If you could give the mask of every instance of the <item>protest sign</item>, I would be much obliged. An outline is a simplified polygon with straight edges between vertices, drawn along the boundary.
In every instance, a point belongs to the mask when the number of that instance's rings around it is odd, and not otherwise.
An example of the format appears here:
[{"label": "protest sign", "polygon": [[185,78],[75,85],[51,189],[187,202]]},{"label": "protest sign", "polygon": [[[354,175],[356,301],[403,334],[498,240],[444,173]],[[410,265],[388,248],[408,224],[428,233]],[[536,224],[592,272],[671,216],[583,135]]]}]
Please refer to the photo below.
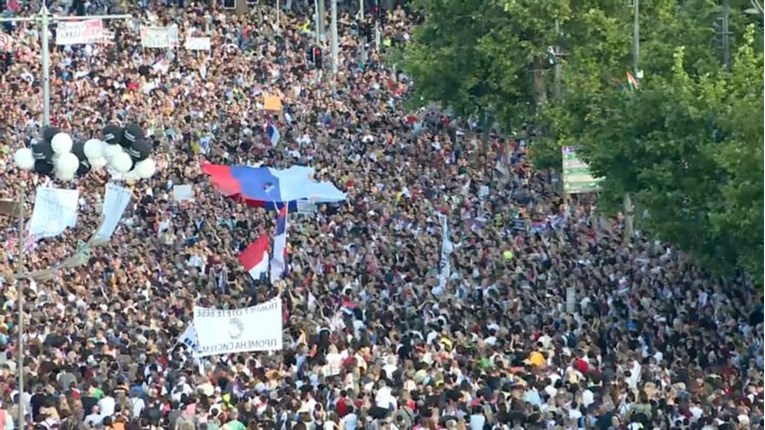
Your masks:
[{"label": "protest sign", "polygon": [[158,27],[153,27],[141,26],[140,31],[142,48],[171,48],[177,46],[179,38],[178,33],[178,29],[176,26]]},{"label": "protest sign", "polygon": [[92,20],[74,21],[62,21],[57,24],[56,35],[56,45],[62,45],[89,44],[103,41],[103,22],[99,19],[90,19]]},{"label": "protest sign", "polygon": [[194,327],[197,334],[198,356],[208,356],[253,351],[274,351],[282,349],[283,340],[282,335],[283,324],[281,299],[275,299],[253,307],[227,310],[194,306]]},{"label": "protest sign", "polygon": [[211,50],[211,37],[187,37],[185,41],[185,49],[190,50],[200,50],[207,51]]}]

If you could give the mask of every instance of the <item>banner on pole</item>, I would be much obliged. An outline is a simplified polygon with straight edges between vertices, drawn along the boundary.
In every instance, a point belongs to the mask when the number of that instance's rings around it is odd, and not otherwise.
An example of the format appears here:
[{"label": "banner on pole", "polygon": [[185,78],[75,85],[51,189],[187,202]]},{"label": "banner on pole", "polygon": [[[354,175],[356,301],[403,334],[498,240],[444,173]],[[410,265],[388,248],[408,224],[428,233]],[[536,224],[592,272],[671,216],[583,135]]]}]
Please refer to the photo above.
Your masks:
[{"label": "banner on pole", "polygon": [[190,50],[194,50],[211,51],[211,37],[187,37],[185,41],[185,49]]},{"label": "banner on pole", "polygon": [[141,42],[142,47],[147,48],[158,48],[160,49],[177,47],[179,39],[178,26],[154,27],[141,26],[140,30]]},{"label": "banner on pole", "polygon": [[562,147],[562,154],[563,164],[562,162],[564,192],[567,194],[572,194],[596,192],[601,189],[600,183],[603,178],[595,178],[591,172],[588,164],[577,156],[576,148],[572,147]]},{"label": "banner on pole", "polygon": [[80,21],[66,21],[58,22],[56,33],[56,45],[62,45],[89,44],[101,42],[103,39],[103,22],[99,19],[91,19]]},{"label": "banner on pole", "polygon": [[439,264],[438,285],[432,290],[433,294],[437,296],[441,294],[446,290],[448,281],[451,275],[450,256],[453,250],[453,245],[449,238],[449,229],[447,216],[439,213],[437,215],[442,227],[442,242],[440,260]]},{"label": "banner on pole", "polygon": [[222,355],[233,353],[253,351],[273,351],[282,349],[283,341],[282,333],[283,327],[281,299],[275,299],[253,307],[238,309],[221,309],[207,308],[195,306],[193,325],[197,333],[198,356]]}]

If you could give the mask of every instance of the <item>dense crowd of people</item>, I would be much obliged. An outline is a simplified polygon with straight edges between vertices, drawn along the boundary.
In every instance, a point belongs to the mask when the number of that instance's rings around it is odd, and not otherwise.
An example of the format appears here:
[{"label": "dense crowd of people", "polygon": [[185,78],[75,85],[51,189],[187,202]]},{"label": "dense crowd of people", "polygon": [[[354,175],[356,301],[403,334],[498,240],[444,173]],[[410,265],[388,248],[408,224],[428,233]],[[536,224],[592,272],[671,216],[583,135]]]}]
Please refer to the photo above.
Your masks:
[{"label": "dense crowd of people", "polygon": [[[763,429],[763,296],[741,279],[715,279],[673,247],[640,236],[625,244],[619,220],[606,221],[596,214],[593,197],[564,198],[549,173],[534,170],[527,156],[536,132],[531,128],[508,133],[481,133],[473,124],[434,107],[408,111],[403,101],[411,82],[384,59],[384,48],[409,40],[413,19],[399,6],[387,12],[379,49],[349,7],[340,7],[338,73],[330,76],[328,42],[323,37],[324,72],[317,71],[310,54],[315,43],[311,5],[295,2],[276,19],[273,7],[254,5],[243,15],[198,1],[173,6],[145,1],[120,7],[136,16],[135,22],[113,22],[114,44],[52,47],[52,121],[82,140],[96,135],[108,123],[140,122],[154,143],[160,167],[155,178],[131,183],[135,197],[111,243],[93,249],[87,264],[56,271],[51,278],[32,283],[3,280],[0,301],[0,427],[19,428],[18,411],[23,410],[26,428],[359,430],[608,429]],[[203,162],[223,164],[308,165],[348,194],[346,203],[319,206],[315,212],[289,215],[289,276],[273,285],[252,280],[237,262],[237,254],[260,234],[273,230],[275,213],[220,196],[200,170]],[[285,304],[285,349],[277,353],[243,353],[198,360],[177,340],[192,318],[192,305],[238,308],[279,296]],[[41,104],[39,29],[28,22],[3,27],[13,39],[12,54],[0,81],[5,103],[0,111],[0,131],[7,155],[40,132]],[[97,227],[100,199],[107,174],[94,172],[78,183],[82,198],[78,226],[61,237],[40,241],[27,252],[25,270],[45,269],[67,257]],[[141,49],[138,22],[156,25],[178,24],[181,32],[211,36],[211,51]],[[1,221],[0,273],[18,270],[17,242],[25,240],[12,219]],[[16,169],[7,158],[2,176],[2,198],[12,198],[41,179]],[[448,283],[439,286],[442,231],[439,214],[447,217],[452,247]],[[24,368],[18,366],[16,307],[21,293],[26,299]],[[276,94],[284,101],[282,115],[264,112],[262,94]],[[173,185],[192,184],[194,202],[174,202]],[[39,4],[8,1],[10,14],[31,14]],[[262,131],[269,120],[281,131],[281,141],[274,147]],[[113,12],[102,2],[85,2],[86,13]],[[53,12],[64,13],[72,5],[48,2]],[[25,389],[19,393],[18,376],[24,373]]]}]

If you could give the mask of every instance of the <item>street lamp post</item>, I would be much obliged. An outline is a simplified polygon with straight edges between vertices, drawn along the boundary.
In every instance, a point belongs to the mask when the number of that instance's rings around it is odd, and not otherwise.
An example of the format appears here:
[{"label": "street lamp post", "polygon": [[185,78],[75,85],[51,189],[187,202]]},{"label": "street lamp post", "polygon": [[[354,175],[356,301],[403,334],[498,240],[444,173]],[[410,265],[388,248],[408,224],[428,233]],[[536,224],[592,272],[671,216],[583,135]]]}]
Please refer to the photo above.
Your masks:
[{"label": "street lamp post", "polygon": [[50,61],[49,38],[49,27],[51,22],[55,23],[63,21],[76,21],[93,19],[110,20],[132,19],[132,16],[127,14],[119,15],[76,16],[61,16],[51,15],[47,7],[44,4],[39,14],[29,17],[0,18],[0,23],[9,22],[13,23],[22,22],[32,22],[39,23],[41,27],[41,59],[42,73],[43,95],[43,125],[50,125]]},{"label": "street lamp post", "polygon": [[[9,22],[13,23],[22,22],[32,22],[40,24],[41,30],[41,59],[43,94],[43,126],[50,126],[50,65],[49,28],[51,22],[74,21],[93,19],[110,20],[133,19],[129,14],[116,15],[88,16],[56,16],[50,14],[47,6],[43,5],[39,15],[28,17],[0,18],[0,23]],[[24,229],[24,202],[25,194],[22,190],[19,200],[18,209],[18,233],[19,251],[17,273],[18,296],[17,300],[18,314],[18,343],[17,352],[18,404],[17,428],[25,428],[25,416],[22,401],[24,390],[24,294],[22,284],[24,277],[24,260],[25,254],[23,233]]]}]

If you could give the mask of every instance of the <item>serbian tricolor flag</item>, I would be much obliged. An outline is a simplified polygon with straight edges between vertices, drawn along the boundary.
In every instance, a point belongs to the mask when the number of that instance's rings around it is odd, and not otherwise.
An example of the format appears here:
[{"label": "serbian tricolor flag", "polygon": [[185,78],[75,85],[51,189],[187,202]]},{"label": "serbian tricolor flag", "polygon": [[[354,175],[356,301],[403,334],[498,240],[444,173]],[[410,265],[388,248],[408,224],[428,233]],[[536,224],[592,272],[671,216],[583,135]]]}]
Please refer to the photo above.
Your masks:
[{"label": "serbian tricolor flag", "polygon": [[280,140],[280,134],[275,124],[270,120],[266,128],[266,136],[270,142],[272,146],[277,146]]},{"label": "serbian tricolor flag", "polygon": [[262,275],[267,273],[269,257],[268,253],[269,247],[269,238],[267,234],[263,234],[246,248],[238,257],[241,264],[253,279],[260,279]]},{"label": "serbian tricolor flag", "polygon": [[273,242],[273,257],[270,264],[270,278],[272,283],[277,281],[286,275],[287,269],[286,259],[287,247],[287,237],[286,233],[287,229],[288,207],[289,206],[285,205],[280,209],[277,221],[276,230]]}]

